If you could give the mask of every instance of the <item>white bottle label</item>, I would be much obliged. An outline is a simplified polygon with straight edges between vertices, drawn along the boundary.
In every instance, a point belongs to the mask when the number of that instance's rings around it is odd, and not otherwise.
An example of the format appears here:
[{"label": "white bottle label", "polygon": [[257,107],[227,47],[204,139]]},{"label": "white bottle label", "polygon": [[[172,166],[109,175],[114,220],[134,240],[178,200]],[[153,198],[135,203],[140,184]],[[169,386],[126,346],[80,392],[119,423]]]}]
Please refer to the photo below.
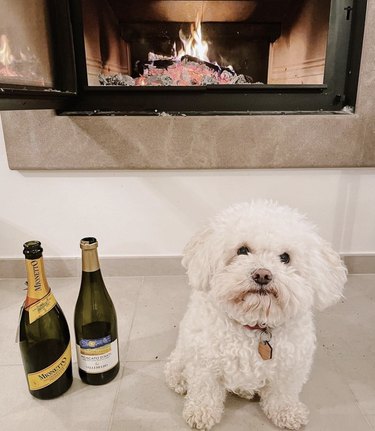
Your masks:
[{"label": "white bottle label", "polygon": [[111,342],[111,337],[109,336],[99,339],[81,339],[77,345],[77,359],[79,368],[88,373],[92,374],[96,374],[108,371],[109,370],[116,366],[119,360],[118,351],[118,344],[117,339]]}]

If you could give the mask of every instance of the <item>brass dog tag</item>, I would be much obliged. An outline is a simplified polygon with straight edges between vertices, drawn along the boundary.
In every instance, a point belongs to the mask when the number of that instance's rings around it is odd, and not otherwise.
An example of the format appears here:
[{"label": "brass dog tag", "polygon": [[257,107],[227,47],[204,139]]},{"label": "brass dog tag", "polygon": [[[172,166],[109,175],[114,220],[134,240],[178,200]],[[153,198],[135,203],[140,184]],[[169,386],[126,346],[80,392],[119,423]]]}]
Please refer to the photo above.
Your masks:
[{"label": "brass dog tag", "polygon": [[268,329],[266,329],[261,332],[258,347],[258,351],[263,360],[268,360],[272,359],[273,348],[272,347],[269,342],[270,341],[272,337],[272,332]]},{"label": "brass dog tag", "polygon": [[268,341],[264,341],[260,340],[259,343],[258,347],[258,351],[263,360],[268,360],[272,359],[272,355],[273,349],[271,345],[270,345]]}]

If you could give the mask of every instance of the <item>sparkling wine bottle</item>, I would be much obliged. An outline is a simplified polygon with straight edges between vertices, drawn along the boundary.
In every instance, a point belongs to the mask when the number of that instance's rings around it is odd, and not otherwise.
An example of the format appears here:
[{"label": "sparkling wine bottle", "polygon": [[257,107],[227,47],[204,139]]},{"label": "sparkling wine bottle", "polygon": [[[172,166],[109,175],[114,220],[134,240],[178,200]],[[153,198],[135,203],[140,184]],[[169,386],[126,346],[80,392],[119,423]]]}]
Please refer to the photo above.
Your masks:
[{"label": "sparkling wine bottle", "polygon": [[116,312],[112,301],[102,278],[97,251],[98,243],[94,237],[82,238],[80,245],[82,252],[82,276],[80,289],[75,309],[74,320],[79,374],[83,382],[94,385],[104,384],[114,379],[118,372],[120,367],[118,348],[118,337]]},{"label": "sparkling wine bottle", "polygon": [[27,296],[21,310],[19,329],[19,342],[21,354],[30,393],[35,397],[41,399],[49,399],[57,397],[67,391],[72,383],[71,347],[69,329],[63,313],[48,285],[45,273],[42,254],[43,250],[39,241],[29,241],[24,244],[24,251],[27,273]]}]

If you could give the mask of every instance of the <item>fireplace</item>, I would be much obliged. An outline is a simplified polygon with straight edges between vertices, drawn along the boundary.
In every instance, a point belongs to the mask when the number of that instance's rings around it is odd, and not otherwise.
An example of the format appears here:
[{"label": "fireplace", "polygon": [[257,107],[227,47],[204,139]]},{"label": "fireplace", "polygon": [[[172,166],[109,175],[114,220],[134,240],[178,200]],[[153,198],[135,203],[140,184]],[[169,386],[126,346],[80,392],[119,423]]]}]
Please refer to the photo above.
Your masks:
[{"label": "fireplace", "polygon": [[10,6],[4,0],[0,0],[6,13],[0,17],[0,109],[17,109],[54,107],[59,113],[75,115],[100,115],[143,114],[154,115],[248,114],[257,113],[341,112],[354,111],[366,2],[362,0],[212,0],[197,1],[159,0],[84,0],[60,1],[32,0],[26,3],[20,0]]},{"label": "fireplace", "polygon": [[123,2],[116,0],[99,1],[83,0],[82,6],[88,85],[165,86],[194,86],[250,84],[323,84],[331,0],[289,0],[272,2],[236,1],[134,1]]}]

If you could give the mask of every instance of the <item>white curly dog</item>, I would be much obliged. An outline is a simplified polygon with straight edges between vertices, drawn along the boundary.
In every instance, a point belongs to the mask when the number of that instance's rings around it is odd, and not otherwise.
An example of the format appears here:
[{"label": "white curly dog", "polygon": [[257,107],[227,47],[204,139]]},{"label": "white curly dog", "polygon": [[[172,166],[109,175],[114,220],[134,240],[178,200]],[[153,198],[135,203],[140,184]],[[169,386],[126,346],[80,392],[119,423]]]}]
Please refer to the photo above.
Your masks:
[{"label": "white curly dog", "polygon": [[165,367],[167,384],[179,394],[186,394],[183,412],[183,417],[192,428],[208,430],[222,418],[227,390],[250,400],[257,393],[260,397],[260,405],[267,417],[278,427],[296,430],[308,422],[308,409],[299,399],[299,395],[309,375],[316,343],[313,308],[322,309],[337,302],[341,298],[347,272],[338,255],[317,233],[315,228],[297,211],[270,201],[255,201],[234,206],[224,211],[215,218],[186,245],[182,262],[187,271],[192,291],[187,311],[180,325],[177,344]]}]

